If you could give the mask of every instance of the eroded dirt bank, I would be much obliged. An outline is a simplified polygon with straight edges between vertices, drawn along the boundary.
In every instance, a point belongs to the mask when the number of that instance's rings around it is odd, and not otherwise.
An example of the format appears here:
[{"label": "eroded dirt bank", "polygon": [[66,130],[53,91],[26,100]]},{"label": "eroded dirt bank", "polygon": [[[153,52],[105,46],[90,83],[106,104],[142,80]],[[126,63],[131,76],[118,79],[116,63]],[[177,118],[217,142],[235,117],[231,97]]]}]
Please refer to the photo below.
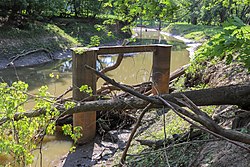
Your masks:
[{"label": "eroded dirt bank", "polygon": [[10,57],[4,56],[6,57],[0,57],[0,70],[6,68],[13,68],[13,66],[18,67],[24,67],[33,66],[45,63],[50,62],[54,60],[57,60],[69,58],[72,56],[71,50],[64,50],[66,51],[62,51],[52,52],[51,55],[53,58],[52,60],[49,54],[45,52],[41,51],[23,56],[19,58],[12,63],[11,62],[14,57]]},{"label": "eroded dirt bank", "polygon": [[[201,147],[199,152],[196,157],[192,161],[189,166],[192,167],[201,167],[205,166],[216,167],[245,167],[249,166],[250,162],[250,153],[246,150],[227,141],[223,140],[219,141],[212,141],[205,144]],[[216,87],[229,85],[244,84],[250,84],[250,74],[247,70],[242,64],[234,63],[230,65],[225,65],[225,62],[218,62],[217,64],[213,64],[208,62],[203,65],[208,66],[195,77],[188,78],[186,82],[187,86],[195,86],[189,83],[198,84],[203,83],[207,84],[211,87]],[[250,128],[249,124],[250,122],[250,113],[249,108],[245,109],[239,108],[236,106],[227,105],[229,106],[216,106],[212,117],[217,123],[225,128],[237,130],[243,133],[250,133]],[[248,148],[250,146],[244,145]]]}]

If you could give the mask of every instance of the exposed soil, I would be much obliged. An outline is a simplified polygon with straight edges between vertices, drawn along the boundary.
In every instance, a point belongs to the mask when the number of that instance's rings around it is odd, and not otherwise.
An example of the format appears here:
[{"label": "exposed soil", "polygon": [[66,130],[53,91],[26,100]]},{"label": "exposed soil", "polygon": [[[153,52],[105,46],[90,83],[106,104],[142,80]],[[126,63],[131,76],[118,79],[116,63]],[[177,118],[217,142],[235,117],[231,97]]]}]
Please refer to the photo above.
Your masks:
[{"label": "exposed soil", "polygon": [[231,143],[223,141],[219,141],[215,142],[210,142],[205,145],[201,150],[198,155],[191,164],[190,167],[241,167],[249,167],[250,165],[250,153],[243,149]]},{"label": "exposed soil", "polygon": [[[205,166],[214,167],[248,167],[250,163],[250,153],[243,149],[235,145],[225,141],[214,141],[206,144],[202,147],[199,153],[190,165],[190,167],[207,167]],[[190,81],[196,84],[205,83],[212,87],[216,87],[228,85],[243,84],[250,84],[250,73],[244,68],[242,64],[234,63],[230,65],[226,65],[222,62],[215,64],[207,63],[207,68],[197,76],[188,79],[186,83],[188,85],[192,85]],[[239,130],[245,133],[249,133],[250,131],[249,122],[250,124],[250,111],[238,108],[237,106],[218,106],[215,110],[213,117],[220,125],[226,128]]]},{"label": "exposed soil", "polygon": [[[33,20],[21,19],[23,26],[19,26],[15,24],[16,20],[11,21],[7,24],[5,20],[0,15],[0,70],[4,68],[8,68],[7,64],[10,63],[13,57],[41,48],[46,49],[52,53],[49,54],[45,52],[41,51],[26,55],[16,60],[12,66],[14,65],[15,67],[32,66],[44,63],[51,61],[50,54],[51,54],[54,59],[62,59],[66,58],[71,57],[71,52],[68,48],[79,46],[86,46],[90,43],[90,39],[93,35],[97,35],[101,37],[100,40],[101,44],[110,45],[121,45],[123,38],[127,38],[129,34],[114,32],[114,37],[110,37],[103,31],[96,31],[95,24],[101,24],[102,20],[95,19],[89,20],[70,18],[54,18],[49,21],[44,21],[42,22]],[[107,26],[107,31],[114,31],[116,24],[111,26]]]},{"label": "exposed soil", "polygon": [[246,68],[244,68],[243,64],[235,63],[234,63],[230,65],[225,65],[225,63],[221,62],[218,63],[213,65],[213,64],[208,63],[207,66],[209,66],[205,69],[204,74],[202,78],[202,80],[204,83],[208,83],[210,87],[216,87],[230,85],[241,84],[245,84],[249,83],[250,85],[250,75]]},{"label": "exposed soil", "polygon": [[[6,68],[12,68],[13,66],[18,67],[32,66],[49,62],[53,61],[48,53],[42,52],[38,52],[30,54],[21,57],[14,61],[12,65],[7,65],[11,62],[11,58],[10,56],[0,57],[0,70]],[[67,51],[59,51],[51,53],[52,56],[54,60],[65,59],[65,58],[69,58],[73,55],[72,54],[70,50],[65,50]]]},{"label": "exposed soil", "polygon": [[130,133],[130,130],[122,130],[118,131],[117,130],[113,131],[108,132],[116,137],[117,141],[115,142],[111,140],[110,141],[104,140],[101,136],[97,135],[94,142],[93,142],[80,146],[77,147],[75,152],[69,154],[64,157],[65,158],[62,163],[64,167],[79,166],[77,167],[102,166],[112,166],[115,164],[114,161],[118,162],[118,158],[116,161],[114,155],[120,150],[124,149],[127,140]]}]

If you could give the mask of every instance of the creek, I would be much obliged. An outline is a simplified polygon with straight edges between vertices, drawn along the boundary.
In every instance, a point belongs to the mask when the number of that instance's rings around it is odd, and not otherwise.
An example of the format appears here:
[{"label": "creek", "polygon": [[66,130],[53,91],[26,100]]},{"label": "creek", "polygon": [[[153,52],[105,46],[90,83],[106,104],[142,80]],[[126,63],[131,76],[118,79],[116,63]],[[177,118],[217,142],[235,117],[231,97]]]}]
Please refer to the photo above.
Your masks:
[{"label": "creek", "polygon": [[[31,67],[11,68],[5,69],[0,71],[0,80],[10,84],[17,80],[22,80],[29,84],[29,92],[35,94],[38,88],[43,85],[48,85],[49,91],[52,95],[57,96],[61,94],[72,85],[72,70],[71,72],[72,63],[70,59],[66,59],[62,60],[56,61]],[[107,73],[108,76],[116,80],[116,81],[128,84],[135,84],[148,81],[150,80],[151,69],[152,65],[152,53],[137,53],[135,54],[126,54],[120,66],[116,69]],[[136,33],[136,40],[133,44],[139,45],[142,44],[157,44],[157,43],[173,45],[171,55],[171,72],[182,66],[189,63],[190,59],[189,57],[190,53],[187,49],[185,41],[177,39],[172,36],[149,29],[139,28],[133,29]],[[58,133],[54,136],[50,136],[46,137],[43,147],[43,166],[56,166],[60,162],[60,158],[67,154],[72,144],[72,142],[67,138]],[[100,55],[99,58],[103,66],[109,66],[116,62],[117,55]],[[39,150],[38,150],[35,157],[36,160],[32,166],[39,166]],[[59,79],[52,78],[48,75],[52,73],[55,75],[59,75]],[[99,87],[104,83],[100,78],[96,86]],[[31,108],[34,103],[30,102],[26,108]],[[101,66],[98,63],[98,68]],[[192,53],[192,49],[189,49]],[[69,93],[68,96],[72,96]]]}]

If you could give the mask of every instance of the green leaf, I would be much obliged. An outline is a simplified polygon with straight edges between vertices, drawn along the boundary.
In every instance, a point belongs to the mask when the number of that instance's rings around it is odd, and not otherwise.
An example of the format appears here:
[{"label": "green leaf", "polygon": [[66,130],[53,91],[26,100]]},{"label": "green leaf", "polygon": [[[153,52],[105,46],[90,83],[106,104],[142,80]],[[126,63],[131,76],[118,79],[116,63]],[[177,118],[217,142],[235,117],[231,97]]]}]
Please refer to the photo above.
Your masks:
[{"label": "green leaf", "polygon": [[79,88],[80,92],[85,92],[89,94],[89,95],[93,95],[93,91],[92,88],[87,85],[83,85]]}]

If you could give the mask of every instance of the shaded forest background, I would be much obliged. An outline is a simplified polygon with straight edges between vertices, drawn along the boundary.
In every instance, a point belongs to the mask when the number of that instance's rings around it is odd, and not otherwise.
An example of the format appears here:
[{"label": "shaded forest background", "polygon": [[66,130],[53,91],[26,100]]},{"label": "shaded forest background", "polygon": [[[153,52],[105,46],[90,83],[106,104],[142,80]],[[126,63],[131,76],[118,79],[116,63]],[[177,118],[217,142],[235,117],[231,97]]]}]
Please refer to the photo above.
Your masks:
[{"label": "shaded forest background", "polygon": [[118,21],[125,30],[126,26],[130,25],[139,18],[143,20],[153,20],[161,22],[163,21],[172,22],[190,22],[191,24],[220,25],[229,18],[233,16],[236,16],[245,22],[243,23],[250,24],[250,0],[163,0],[159,1],[151,0],[56,0],[52,1],[48,0],[2,0],[0,3],[0,15],[7,21],[12,21],[19,26],[23,26],[22,22],[26,19],[41,20],[49,21],[48,20],[54,17],[72,18],[70,17],[90,19],[96,18],[101,19],[110,19],[104,23],[107,24],[113,22],[110,20]]}]

